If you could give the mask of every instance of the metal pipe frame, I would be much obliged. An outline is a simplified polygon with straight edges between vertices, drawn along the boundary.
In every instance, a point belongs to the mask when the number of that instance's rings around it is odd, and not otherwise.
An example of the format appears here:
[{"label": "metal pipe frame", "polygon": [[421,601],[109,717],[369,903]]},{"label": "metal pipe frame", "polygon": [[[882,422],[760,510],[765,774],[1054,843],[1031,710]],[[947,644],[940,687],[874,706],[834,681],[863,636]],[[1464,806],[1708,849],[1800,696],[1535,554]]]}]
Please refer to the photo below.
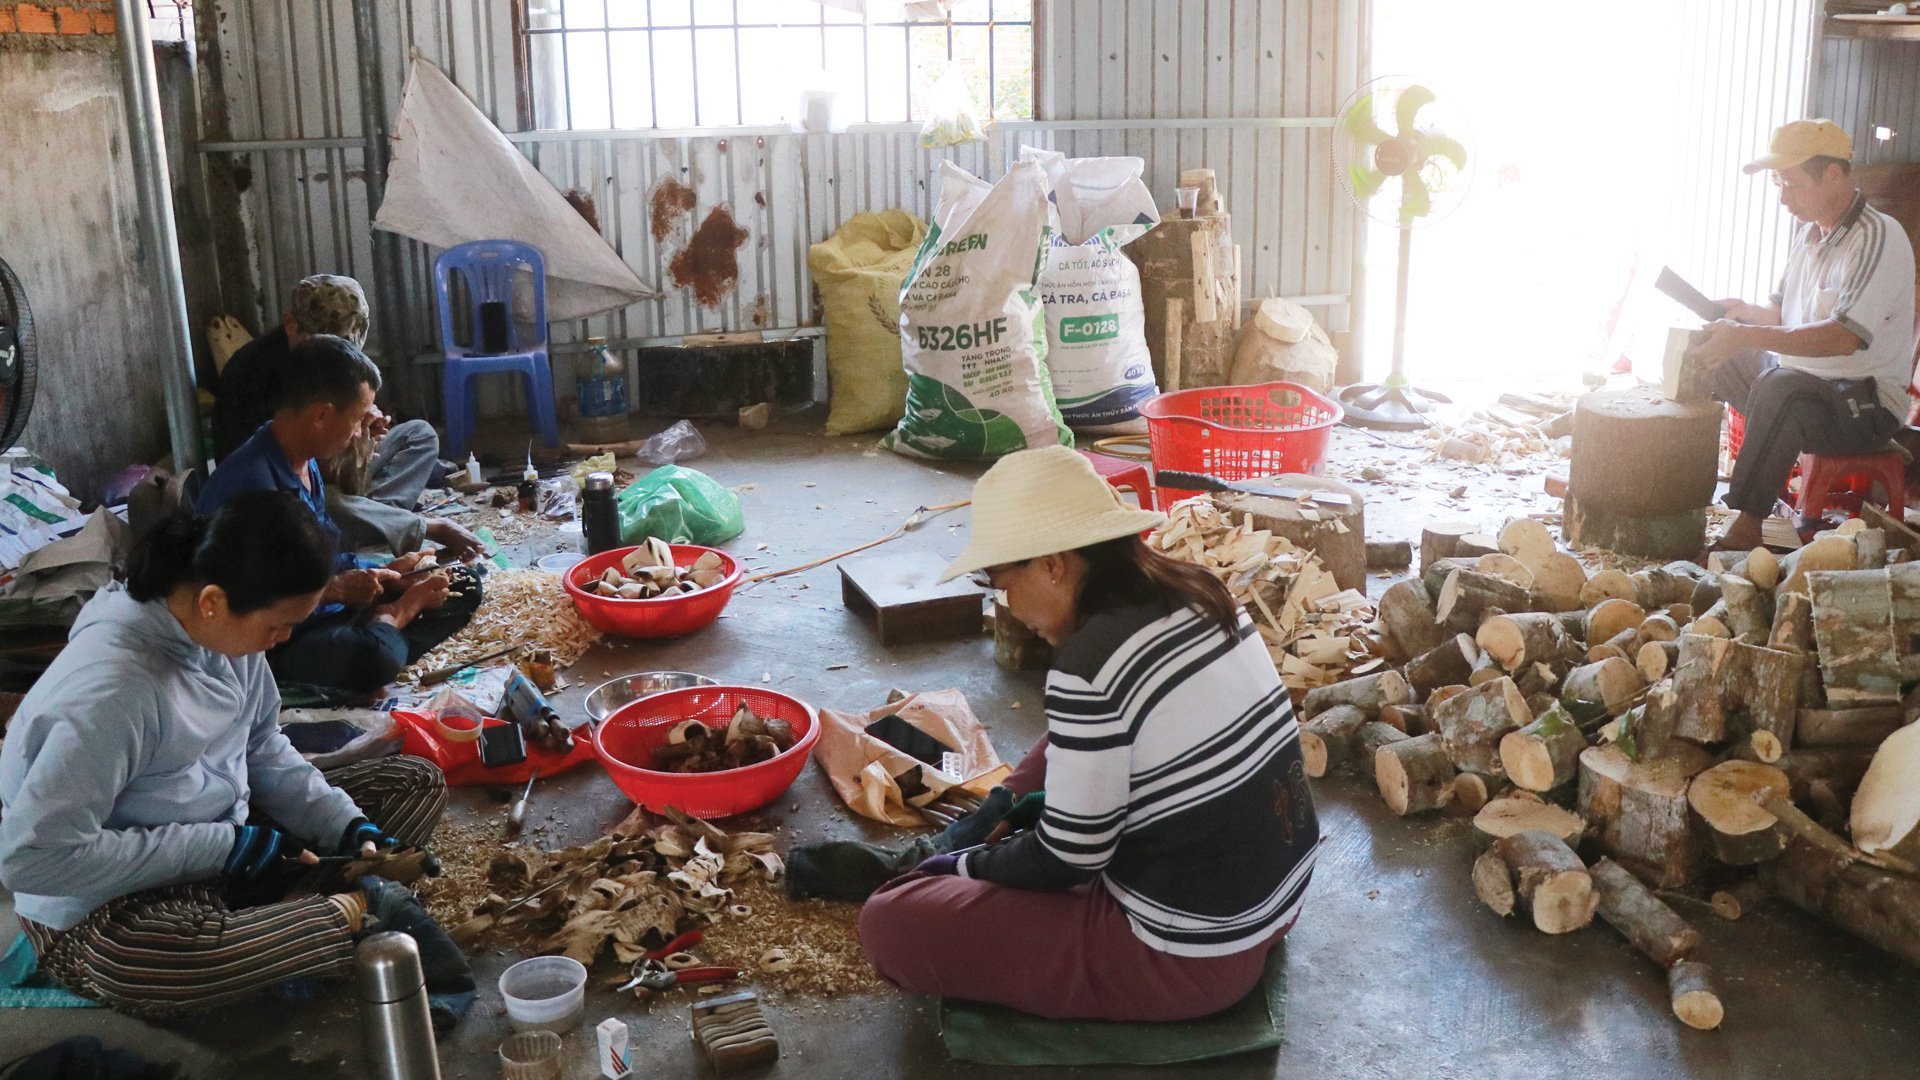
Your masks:
[{"label": "metal pipe frame", "polygon": [[116,0],[116,43],[120,56],[124,111],[146,252],[154,263],[156,289],[165,331],[158,347],[162,354],[160,369],[174,469],[179,472],[202,464],[195,374],[177,227],[171,198],[172,184],[165,149],[165,135],[146,6],[142,0]]}]

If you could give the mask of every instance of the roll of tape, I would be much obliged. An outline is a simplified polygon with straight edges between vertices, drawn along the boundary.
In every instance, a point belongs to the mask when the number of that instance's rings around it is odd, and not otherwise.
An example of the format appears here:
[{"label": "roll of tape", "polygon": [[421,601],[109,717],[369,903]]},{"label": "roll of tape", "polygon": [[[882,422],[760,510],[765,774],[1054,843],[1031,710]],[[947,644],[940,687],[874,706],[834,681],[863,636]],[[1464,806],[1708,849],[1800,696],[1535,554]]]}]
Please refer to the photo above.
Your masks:
[{"label": "roll of tape", "polygon": [[[463,743],[474,742],[479,738],[483,725],[481,721],[473,720],[471,728],[449,724],[446,719],[436,716],[435,723],[440,736],[448,742]],[[468,723],[469,717],[456,717],[458,724]]]}]

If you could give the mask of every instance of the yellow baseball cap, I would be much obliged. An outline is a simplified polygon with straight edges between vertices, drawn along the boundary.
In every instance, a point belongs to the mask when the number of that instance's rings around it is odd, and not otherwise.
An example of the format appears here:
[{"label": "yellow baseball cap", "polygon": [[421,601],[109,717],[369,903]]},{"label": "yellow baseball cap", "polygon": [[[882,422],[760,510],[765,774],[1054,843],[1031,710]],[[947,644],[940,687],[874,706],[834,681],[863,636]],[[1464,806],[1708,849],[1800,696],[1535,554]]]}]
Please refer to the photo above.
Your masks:
[{"label": "yellow baseball cap", "polygon": [[1808,119],[1789,122],[1775,129],[1771,137],[1767,153],[1742,167],[1748,175],[1764,170],[1777,170],[1797,166],[1816,156],[1825,156],[1850,161],[1852,150],[1851,138],[1842,128],[1828,119]]}]

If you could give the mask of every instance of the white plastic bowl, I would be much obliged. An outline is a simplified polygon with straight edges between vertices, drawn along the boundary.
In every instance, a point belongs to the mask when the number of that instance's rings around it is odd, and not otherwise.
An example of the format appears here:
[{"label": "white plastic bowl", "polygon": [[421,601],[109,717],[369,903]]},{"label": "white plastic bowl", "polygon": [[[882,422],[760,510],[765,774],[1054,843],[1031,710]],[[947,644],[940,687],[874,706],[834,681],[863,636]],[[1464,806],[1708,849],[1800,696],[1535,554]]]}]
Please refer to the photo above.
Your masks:
[{"label": "white plastic bowl", "polygon": [[512,1027],[519,1031],[543,1030],[564,1034],[578,1027],[585,1017],[584,996],[589,971],[578,962],[565,956],[543,956],[521,961],[508,968],[500,977],[499,986]]}]

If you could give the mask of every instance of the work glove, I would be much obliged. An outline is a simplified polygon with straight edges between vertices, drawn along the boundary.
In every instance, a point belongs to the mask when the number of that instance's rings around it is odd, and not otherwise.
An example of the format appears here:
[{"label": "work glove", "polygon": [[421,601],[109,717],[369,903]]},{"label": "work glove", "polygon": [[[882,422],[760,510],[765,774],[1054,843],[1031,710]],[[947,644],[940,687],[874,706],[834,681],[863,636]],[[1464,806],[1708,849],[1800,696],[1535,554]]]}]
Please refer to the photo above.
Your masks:
[{"label": "work glove", "polygon": [[300,849],[298,843],[281,831],[269,827],[252,825],[235,825],[235,841],[223,869],[226,874],[255,879],[272,866],[283,852],[289,856],[297,855]]},{"label": "work glove", "polygon": [[922,862],[915,868],[917,872],[937,876],[952,876],[959,872],[959,854],[946,853],[932,856]]},{"label": "work glove", "polygon": [[366,843],[372,843],[378,851],[401,846],[401,842],[383,831],[364,817],[359,817],[349,824],[344,832],[338,848],[338,854],[358,856]]}]

